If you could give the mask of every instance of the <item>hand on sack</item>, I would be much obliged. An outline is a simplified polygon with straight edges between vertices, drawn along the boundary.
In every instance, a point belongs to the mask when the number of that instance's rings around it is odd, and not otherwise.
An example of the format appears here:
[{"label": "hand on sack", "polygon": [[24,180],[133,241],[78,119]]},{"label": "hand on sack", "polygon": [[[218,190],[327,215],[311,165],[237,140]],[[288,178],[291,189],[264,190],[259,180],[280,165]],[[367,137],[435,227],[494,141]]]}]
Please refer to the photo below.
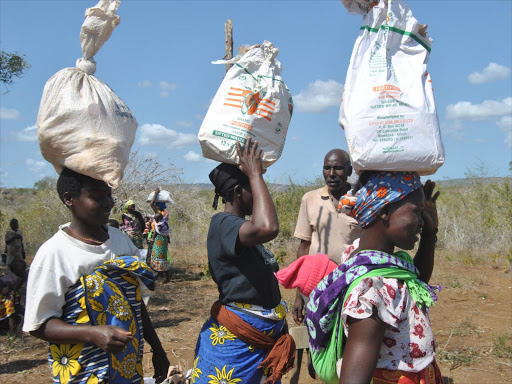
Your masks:
[{"label": "hand on sack", "polygon": [[260,148],[258,151],[258,143],[256,140],[252,146],[251,143],[251,137],[248,137],[245,145],[243,149],[238,141],[236,143],[237,151],[239,158],[240,163],[239,167],[242,172],[246,174],[249,178],[252,176],[259,176],[263,174],[262,162],[261,159],[262,151]]}]

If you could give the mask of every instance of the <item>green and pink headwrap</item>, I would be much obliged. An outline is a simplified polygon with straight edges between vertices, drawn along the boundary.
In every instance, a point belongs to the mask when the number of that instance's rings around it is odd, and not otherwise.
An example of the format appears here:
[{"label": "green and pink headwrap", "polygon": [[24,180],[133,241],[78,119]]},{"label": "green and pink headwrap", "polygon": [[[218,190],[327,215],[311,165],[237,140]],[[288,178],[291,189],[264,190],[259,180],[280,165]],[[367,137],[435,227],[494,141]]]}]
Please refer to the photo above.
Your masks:
[{"label": "green and pink headwrap", "polygon": [[349,210],[349,215],[354,217],[362,228],[366,227],[374,221],[383,206],[402,200],[413,191],[422,187],[420,176],[415,172],[387,172],[375,172],[364,186],[358,191],[355,194],[351,191],[340,199],[339,208],[346,211]]}]

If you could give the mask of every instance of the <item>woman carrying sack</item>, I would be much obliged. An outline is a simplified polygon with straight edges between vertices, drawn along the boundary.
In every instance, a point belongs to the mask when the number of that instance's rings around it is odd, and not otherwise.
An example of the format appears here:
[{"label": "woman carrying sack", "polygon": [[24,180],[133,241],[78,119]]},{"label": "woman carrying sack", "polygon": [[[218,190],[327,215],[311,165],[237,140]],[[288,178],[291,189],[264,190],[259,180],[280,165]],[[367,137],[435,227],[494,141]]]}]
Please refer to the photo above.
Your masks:
[{"label": "woman carrying sack", "polygon": [[151,256],[151,266],[153,270],[157,272],[158,276],[164,275],[166,283],[170,281],[170,271],[171,263],[168,245],[170,242],[170,228],[168,222],[168,214],[165,203],[157,202],[158,196],[160,189],[157,187],[150,204],[155,214],[153,217],[153,222],[154,232],[152,237]]},{"label": "woman carrying sack", "polygon": [[[191,379],[196,384],[218,382],[241,383],[280,382],[280,377],[293,366],[295,347],[293,340],[287,332],[285,303],[282,302],[277,280],[274,275],[278,266],[273,254],[260,245],[273,239],[278,235],[278,221],[275,207],[262,176],[261,152],[256,141],[252,147],[250,136],[243,152],[237,141],[237,149],[240,160],[240,166],[222,163],[208,175],[215,187],[215,198],[213,206],[216,210],[219,196],[225,203],[225,210],[212,216],[207,241],[209,266],[212,277],[218,286],[219,300],[211,307],[211,316],[203,326],[197,342]],[[246,215],[251,215],[251,220],[245,220]]]}]

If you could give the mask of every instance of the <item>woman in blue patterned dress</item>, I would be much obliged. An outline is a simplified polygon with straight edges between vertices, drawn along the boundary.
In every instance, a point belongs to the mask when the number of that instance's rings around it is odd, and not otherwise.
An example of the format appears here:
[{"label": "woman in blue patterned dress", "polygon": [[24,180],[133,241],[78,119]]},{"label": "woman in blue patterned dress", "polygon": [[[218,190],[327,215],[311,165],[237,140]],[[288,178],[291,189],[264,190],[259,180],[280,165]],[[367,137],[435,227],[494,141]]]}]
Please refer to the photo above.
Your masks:
[{"label": "woman in blue patterned dress", "polygon": [[[240,167],[222,163],[210,173],[210,179],[214,185],[216,195],[213,205],[215,209],[220,196],[225,204],[224,211],[213,216],[210,225],[207,242],[208,256],[210,272],[219,289],[219,301],[212,306],[211,315],[202,328],[197,343],[191,378],[192,384],[215,383],[241,383],[280,382],[280,377],[293,366],[295,347],[293,340],[288,333],[285,320],[286,308],[281,298],[277,280],[274,275],[278,266],[273,254],[265,249],[262,244],[275,238],[279,231],[277,214],[271,197],[262,176],[261,152],[256,141],[252,147],[250,136],[243,152],[237,141],[237,149],[240,159]],[[244,220],[250,214],[252,219]]]}]

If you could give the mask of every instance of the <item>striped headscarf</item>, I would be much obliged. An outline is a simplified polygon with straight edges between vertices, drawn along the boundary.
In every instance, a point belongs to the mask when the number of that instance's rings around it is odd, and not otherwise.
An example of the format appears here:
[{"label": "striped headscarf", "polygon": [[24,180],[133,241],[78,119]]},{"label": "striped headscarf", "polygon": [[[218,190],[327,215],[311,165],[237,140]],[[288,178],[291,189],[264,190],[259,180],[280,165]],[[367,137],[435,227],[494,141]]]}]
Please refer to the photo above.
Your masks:
[{"label": "striped headscarf", "polygon": [[420,176],[415,172],[386,172],[375,172],[364,186],[355,194],[351,191],[341,198],[338,206],[340,210],[350,211],[349,215],[354,217],[362,228],[366,227],[374,221],[383,206],[402,200],[413,191],[422,187]]}]

